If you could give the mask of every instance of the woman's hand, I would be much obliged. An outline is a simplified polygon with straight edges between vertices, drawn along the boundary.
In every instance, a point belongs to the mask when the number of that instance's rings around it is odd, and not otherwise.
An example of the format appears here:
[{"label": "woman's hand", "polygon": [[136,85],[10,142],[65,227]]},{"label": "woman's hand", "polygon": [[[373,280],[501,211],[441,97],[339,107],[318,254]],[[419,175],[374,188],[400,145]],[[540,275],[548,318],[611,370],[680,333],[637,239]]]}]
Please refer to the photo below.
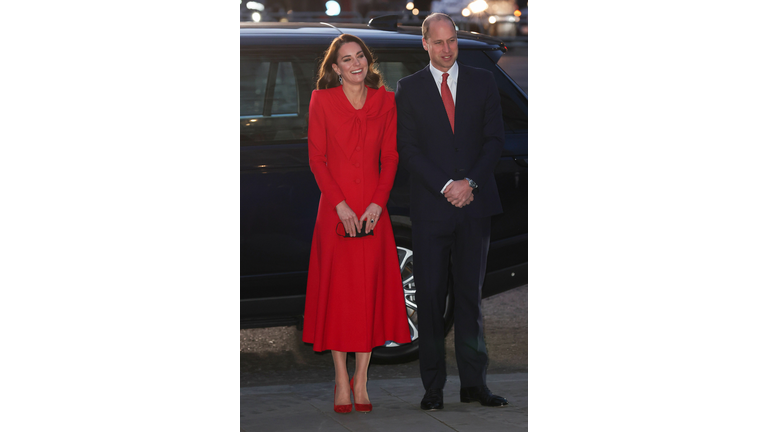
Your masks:
[{"label": "woman's hand", "polygon": [[373,230],[374,226],[378,221],[382,212],[382,208],[377,204],[371,203],[360,218],[359,222],[361,225],[363,220],[367,219],[368,223],[366,227],[366,234]]},{"label": "woman's hand", "polygon": [[351,237],[355,237],[357,232],[361,230],[361,224],[357,217],[355,213],[348,205],[344,200],[336,206],[336,210],[340,220],[344,226],[345,230]]}]

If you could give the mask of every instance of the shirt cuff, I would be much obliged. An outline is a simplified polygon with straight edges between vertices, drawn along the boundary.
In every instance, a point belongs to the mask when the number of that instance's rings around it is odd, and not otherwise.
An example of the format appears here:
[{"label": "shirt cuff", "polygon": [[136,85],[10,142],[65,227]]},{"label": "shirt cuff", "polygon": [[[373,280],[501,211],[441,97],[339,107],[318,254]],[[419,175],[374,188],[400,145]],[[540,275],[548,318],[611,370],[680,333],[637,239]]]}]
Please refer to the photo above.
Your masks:
[{"label": "shirt cuff", "polygon": [[446,189],[447,186],[453,182],[452,178],[451,180],[448,181],[441,190],[440,193],[443,194],[445,189]]}]

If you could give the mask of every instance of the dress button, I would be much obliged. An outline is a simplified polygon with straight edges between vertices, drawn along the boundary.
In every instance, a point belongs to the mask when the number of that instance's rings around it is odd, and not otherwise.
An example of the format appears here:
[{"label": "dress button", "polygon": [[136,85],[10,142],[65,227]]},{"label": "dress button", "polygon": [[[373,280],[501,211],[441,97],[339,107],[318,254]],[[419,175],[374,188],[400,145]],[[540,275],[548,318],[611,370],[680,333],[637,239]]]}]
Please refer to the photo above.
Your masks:
[{"label": "dress button", "polygon": [[361,181],[360,179],[356,179],[355,181],[358,185]]},{"label": "dress button", "polygon": [[360,167],[360,164],[359,163],[355,163],[354,166],[356,167]]},{"label": "dress button", "polygon": [[357,149],[355,150],[360,151],[361,149],[361,147],[359,146],[355,148]]}]

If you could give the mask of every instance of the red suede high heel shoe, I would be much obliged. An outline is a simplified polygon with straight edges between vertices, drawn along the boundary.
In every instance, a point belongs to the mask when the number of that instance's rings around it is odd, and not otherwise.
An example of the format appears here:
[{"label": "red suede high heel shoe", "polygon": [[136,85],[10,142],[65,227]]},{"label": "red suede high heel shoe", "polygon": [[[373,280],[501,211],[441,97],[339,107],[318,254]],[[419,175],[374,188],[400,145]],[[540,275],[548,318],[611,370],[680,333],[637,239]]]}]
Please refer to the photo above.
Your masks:
[{"label": "red suede high heel shoe", "polygon": [[[353,404],[337,405],[335,403],[336,386],[334,386],[334,411],[338,413],[350,413],[352,410]],[[352,394],[350,389],[350,398],[352,398]]]},{"label": "red suede high heel shoe", "polygon": [[[361,404],[355,403],[354,406],[355,410],[359,412],[365,413],[373,411],[372,410],[372,404]],[[350,387],[351,397],[354,402],[354,395],[353,391],[354,385],[354,379],[353,377],[350,381]]]}]

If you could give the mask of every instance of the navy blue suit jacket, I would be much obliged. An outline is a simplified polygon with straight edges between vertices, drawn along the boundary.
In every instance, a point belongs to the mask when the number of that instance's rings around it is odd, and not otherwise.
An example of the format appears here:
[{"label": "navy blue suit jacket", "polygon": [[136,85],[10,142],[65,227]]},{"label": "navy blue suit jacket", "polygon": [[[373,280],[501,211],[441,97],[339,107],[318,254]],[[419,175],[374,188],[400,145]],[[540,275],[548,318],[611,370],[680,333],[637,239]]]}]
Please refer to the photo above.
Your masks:
[{"label": "navy blue suit jacket", "polygon": [[[410,173],[411,220],[448,220],[457,212],[464,212],[473,218],[488,217],[503,212],[494,175],[494,169],[499,160],[504,142],[504,130],[499,94],[492,72],[459,64],[455,109],[455,134],[452,130],[437,86],[428,66],[424,69],[398,81],[396,93],[397,115],[397,143],[400,160]],[[478,183],[479,187],[474,193],[474,200],[463,208],[458,208],[449,203],[440,191],[449,179],[460,180],[468,177]]]}]

